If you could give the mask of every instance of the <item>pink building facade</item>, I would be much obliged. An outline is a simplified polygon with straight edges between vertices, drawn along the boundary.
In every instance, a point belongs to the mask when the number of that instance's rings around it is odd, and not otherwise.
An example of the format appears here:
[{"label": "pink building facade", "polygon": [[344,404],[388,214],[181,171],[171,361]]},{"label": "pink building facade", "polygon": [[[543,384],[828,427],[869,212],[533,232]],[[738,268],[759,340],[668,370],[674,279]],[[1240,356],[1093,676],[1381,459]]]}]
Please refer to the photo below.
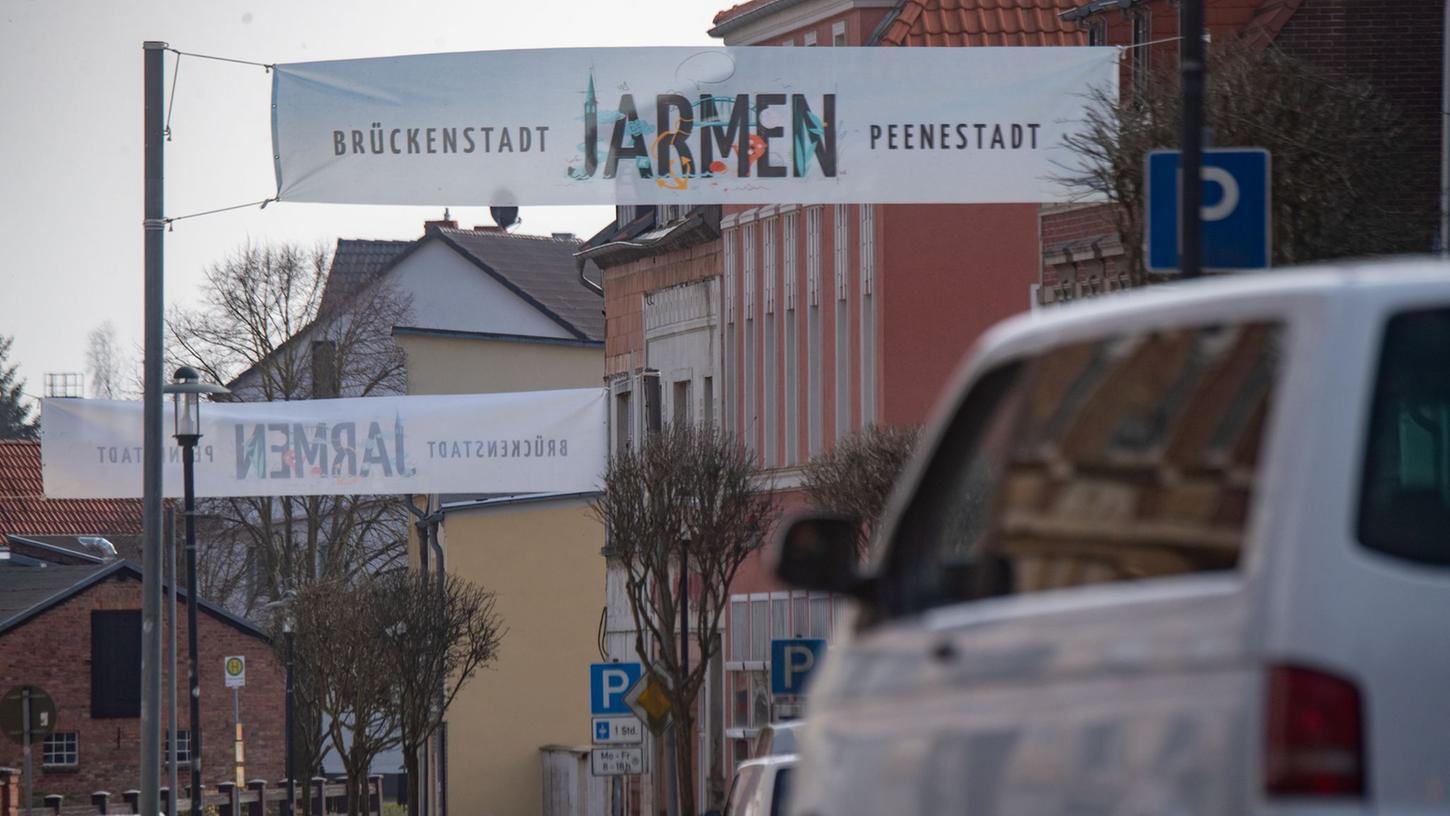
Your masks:
[{"label": "pink building facade", "polygon": [[[873,424],[910,425],[923,423],[966,352],[988,327],[1004,318],[1031,308],[1041,268],[1039,205],[847,205],[724,207],[721,223],[721,422],[755,450],[787,512],[807,506],[801,487],[801,465],[845,436]],[[1054,0],[1034,9],[999,11],[995,0],[836,0],[755,0],[718,14],[711,33],[729,45],[772,45],[785,47],[1035,45],[1080,44],[1082,35],[1056,16],[1072,2]],[[769,721],[802,714],[801,702],[771,698],[769,686],[769,645],[774,638],[828,637],[845,608],[843,599],[788,590],[773,579],[762,554],[756,554],[735,579],[726,626],[724,673],[724,756],[736,762],[748,757],[754,734]]]}]

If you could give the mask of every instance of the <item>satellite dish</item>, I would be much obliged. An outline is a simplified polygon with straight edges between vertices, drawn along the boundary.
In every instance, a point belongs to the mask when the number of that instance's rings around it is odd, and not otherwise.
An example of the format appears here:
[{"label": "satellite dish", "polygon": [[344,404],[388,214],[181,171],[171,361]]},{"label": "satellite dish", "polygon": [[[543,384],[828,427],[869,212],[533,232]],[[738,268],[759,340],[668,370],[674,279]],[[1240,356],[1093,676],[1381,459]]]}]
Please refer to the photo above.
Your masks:
[{"label": "satellite dish", "polygon": [[514,224],[518,221],[518,207],[490,207],[489,210],[491,217],[500,228],[506,229]]}]

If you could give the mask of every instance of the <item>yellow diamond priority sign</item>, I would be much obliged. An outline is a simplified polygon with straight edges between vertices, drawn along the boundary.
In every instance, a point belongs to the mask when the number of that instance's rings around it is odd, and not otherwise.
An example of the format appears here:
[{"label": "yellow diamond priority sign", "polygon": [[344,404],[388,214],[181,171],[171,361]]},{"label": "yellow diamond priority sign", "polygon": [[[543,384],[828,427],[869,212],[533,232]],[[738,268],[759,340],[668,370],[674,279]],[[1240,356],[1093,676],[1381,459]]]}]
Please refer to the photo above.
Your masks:
[{"label": "yellow diamond priority sign", "polygon": [[633,712],[654,734],[659,735],[669,722],[671,706],[666,686],[657,679],[658,669],[644,673],[625,695],[625,703]]}]

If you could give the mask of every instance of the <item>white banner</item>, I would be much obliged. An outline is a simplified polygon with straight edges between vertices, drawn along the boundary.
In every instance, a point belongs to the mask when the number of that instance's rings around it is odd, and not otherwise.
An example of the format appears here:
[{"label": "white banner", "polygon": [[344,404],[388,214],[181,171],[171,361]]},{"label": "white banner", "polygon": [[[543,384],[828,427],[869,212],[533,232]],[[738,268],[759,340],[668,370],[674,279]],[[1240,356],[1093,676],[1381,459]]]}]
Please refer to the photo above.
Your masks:
[{"label": "white banner", "polygon": [[1062,139],[1079,128],[1091,88],[1117,89],[1118,51],[1102,47],[860,48],[662,48],[529,50],[440,54],[277,65],[274,74],[273,134],[280,201],[432,205],[677,204],[1049,202],[1068,198],[1054,178],[1075,161]]},{"label": "white banner", "polygon": [[[606,459],[605,390],[593,388],[480,395],[384,397],[259,403],[205,403],[201,408],[203,435],[196,448],[196,495],[206,497],[364,494],[584,492],[600,489]],[[42,467],[45,493],[48,498],[129,498],[142,496],[142,402],[46,398],[42,411]],[[182,452],[172,436],[171,407],[168,402],[165,420],[165,496],[182,496]]]}]

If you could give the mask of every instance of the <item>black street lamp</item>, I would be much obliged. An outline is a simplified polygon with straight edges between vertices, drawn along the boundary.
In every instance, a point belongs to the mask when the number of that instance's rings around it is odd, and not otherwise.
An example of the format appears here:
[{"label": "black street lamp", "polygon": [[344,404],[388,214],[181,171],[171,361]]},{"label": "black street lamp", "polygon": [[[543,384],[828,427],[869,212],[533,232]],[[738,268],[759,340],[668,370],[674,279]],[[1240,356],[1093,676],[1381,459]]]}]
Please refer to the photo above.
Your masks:
[{"label": "black street lamp", "polygon": [[202,744],[198,658],[197,587],[194,478],[194,449],[202,435],[200,423],[200,397],[204,394],[230,394],[223,386],[201,382],[200,374],[192,368],[182,366],[173,374],[173,383],[162,390],[173,395],[175,428],[174,436],[182,448],[187,575],[188,650],[190,674],[190,730],[191,786],[190,799],[192,816],[202,816]]}]

